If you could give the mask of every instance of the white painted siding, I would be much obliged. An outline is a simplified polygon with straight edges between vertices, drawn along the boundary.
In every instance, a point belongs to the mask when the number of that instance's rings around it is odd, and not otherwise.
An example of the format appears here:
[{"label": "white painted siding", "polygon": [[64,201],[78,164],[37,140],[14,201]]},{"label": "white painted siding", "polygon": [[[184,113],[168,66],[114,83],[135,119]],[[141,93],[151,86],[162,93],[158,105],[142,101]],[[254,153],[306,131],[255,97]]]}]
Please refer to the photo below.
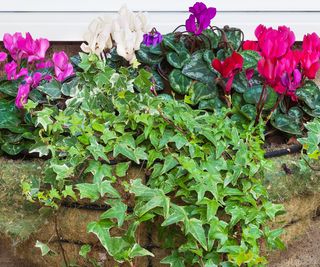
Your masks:
[{"label": "white painted siding", "polygon": [[[54,41],[81,41],[83,34],[91,20],[96,17],[108,13],[116,12],[123,4],[127,4],[130,9],[137,11],[147,11],[151,25],[156,27],[160,32],[170,32],[177,26],[184,23],[188,16],[187,9],[196,1],[186,0],[107,0],[2,0],[0,6],[0,37],[6,32],[14,32],[19,31],[24,32],[29,31],[35,36],[42,36]],[[315,0],[206,0],[205,3],[209,6],[215,6],[218,12],[212,23],[218,26],[228,25],[238,27],[244,30],[247,39],[254,38],[253,33],[257,25],[261,23],[270,26],[286,25],[291,27],[295,32],[298,40],[301,40],[304,34],[308,32],[315,32],[320,33],[320,0]]]}]

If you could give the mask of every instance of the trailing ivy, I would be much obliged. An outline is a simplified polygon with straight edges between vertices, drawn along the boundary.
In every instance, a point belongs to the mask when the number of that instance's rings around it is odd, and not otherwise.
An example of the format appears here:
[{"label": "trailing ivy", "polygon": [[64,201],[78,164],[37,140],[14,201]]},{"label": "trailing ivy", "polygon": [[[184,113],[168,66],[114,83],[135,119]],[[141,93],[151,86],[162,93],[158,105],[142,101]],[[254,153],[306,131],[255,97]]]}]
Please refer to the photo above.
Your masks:
[{"label": "trailing ivy", "polygon": [[[270,230],[267,223],[283,210],[283,206],[269,202],[266,189],[260,181],[266,163],[261,146],[263,142],[262,126],[250,125],[240,132],[234,121],[228,117],[229,110],[222,109],[220,113],[213,114],[202,110],[193,109],[181,101],[162,96],[158,97],[151,94],[151,74],[143,70],[133,79],[132,69],[122,68],[117,72],[94,56],[82,55],[82,61],[79,65],[84,72],[78,73],[79,81],[64,109],[48,107],[38,111],[35,103],[30,100],[26,106],[34,121],[40,128],[39,142],[46,145],[51,156],[46,169],[46,176],[38,188],[23,183],[25,195],[43,205],[57,208],[67,199],[75,201],[82,199],[108,204],[111,208],[101,215],[100,220],[89,224],[87,230],[96,235],[107,252],[118,262],[132,262],[138,256],[153,256],[152,252],[143,247],[137,238],[137,227],[144,222],[154,223],[162,233],[170,231],[170,235],[164,235],[163,243],[173,252],[160,262],[173,266],[263,266],[268,262],[261,254],[261,245],[264,241],[270,248],[283,247],[279,237],[281,229]],[[126,178],[129,169],[137,166],[143,171],[129,182]],[[80,253],[85,255],[91,248],[85,245]],[[134,207],[129,206],[128,195],[134,198]],[[111,229],[118,229],[117,236],[111,234]]]}]

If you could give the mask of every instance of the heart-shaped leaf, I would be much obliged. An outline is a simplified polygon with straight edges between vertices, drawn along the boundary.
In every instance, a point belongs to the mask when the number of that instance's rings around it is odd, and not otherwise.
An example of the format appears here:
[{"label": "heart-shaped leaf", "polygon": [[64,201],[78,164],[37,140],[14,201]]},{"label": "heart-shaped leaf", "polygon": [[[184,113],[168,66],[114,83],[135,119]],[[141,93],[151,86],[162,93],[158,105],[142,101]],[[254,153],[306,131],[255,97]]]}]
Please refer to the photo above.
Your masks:
[{"label": "heart-shaped leaf", "polygon": [[213,82],[209,84],[205,84],[200,82],[195,82],[197,83],[194,83],[189,92],[191,100],[194,104],[198,104],[201,100],[207,100],[212,98],[217,97],[217,90],[216,86]]},{"label": "heart-shaped leaf", "polygon": [[171,52],[167,53],[167,60],[171,66],[172,66],[175,68],[182,69],[185,64],[187,63],[190,58],[189,52],[183,51],[179,53],[179,54],[175,52]]},{"label": "heart-shaped leaf", "polygon": [[169,81],[172,88],[176,93],[181,94],[183,95],[188,93],[188,91],[192,84],[192,80],[186,76],[180,71],[182,70],[175,69],[170,73],[169,77]]},{"label": "heart-shaped leaf", "polygon": [[312,81],[308,81],[304,84],[305,85],[297,90],[296,89],[296,94],[298,97],[298,99],[304,102],[308,105],[310,109],[314,109],[317,107],[315,106],[320,106],[320,90],[316,83]]},{"label": "heart-shaped leaf", "polygon": [[[260,85],[255,85],[245,91],[243,95],[245,101],[250,104],[257,104],[259,101],[262,91],[262,86]],[[275,104],[278,98],[278,94],[270,87],[267,87],[267,97],[265,102],[264,109],[267,110],[271,109]]]},{"label": "heart-shaped leaf", "polygon": [[244,60],[243,69],[251,69],[256,67],[258,62],[261,57],[256,51],[250,50],[246,50],[241,52],[240,53]]},{"label": "heart-shaped leaf", "polygon": [[192,79],[205,83],[209,83],[213,81],[216,77],[216,74],[209,68],[207,64],[204,60],[203,57],[203,52],[205,52],[201,50],[196,52],[191,56],[191,57],[189,61],[184,67],[182,71],[183,74]]}]

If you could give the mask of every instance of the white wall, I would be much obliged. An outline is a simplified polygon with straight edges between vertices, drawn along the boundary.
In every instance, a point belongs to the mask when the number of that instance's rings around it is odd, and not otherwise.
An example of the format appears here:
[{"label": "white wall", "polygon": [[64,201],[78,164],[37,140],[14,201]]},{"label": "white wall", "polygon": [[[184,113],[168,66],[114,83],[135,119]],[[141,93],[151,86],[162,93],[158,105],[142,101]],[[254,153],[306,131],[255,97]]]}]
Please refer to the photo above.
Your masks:
[{"label": "white wall", "polygon": [[[97,16],[115,12],[125,3],[127,4],[130,9],[138,11],[147,11],[151,25],[156,27],[160,32],[170,32],[177,26],[184,23],[188,15],[188,7],[192,5],[195,1],[185,0],[106,0],[2,0],[0,4],[0,38],[6,32],[14,32],[19,31],[24,32],[29,31],[35,36],[42,36],[54,41],[81,41],[83,34],[91,20]],[[218,26],[228,25],[241,28],[245,33],[246,38],[250,39],[254,38],[253,32],[257,25],[261,23],[270,26],[286,25],[291,27],[295,32],[298,40],[302,39],[304,34],[308,32],[316,32],[320,35],[320,0],[206,0],[205,3],[209,6],[215,6],[218,12],[212,23]]]}]

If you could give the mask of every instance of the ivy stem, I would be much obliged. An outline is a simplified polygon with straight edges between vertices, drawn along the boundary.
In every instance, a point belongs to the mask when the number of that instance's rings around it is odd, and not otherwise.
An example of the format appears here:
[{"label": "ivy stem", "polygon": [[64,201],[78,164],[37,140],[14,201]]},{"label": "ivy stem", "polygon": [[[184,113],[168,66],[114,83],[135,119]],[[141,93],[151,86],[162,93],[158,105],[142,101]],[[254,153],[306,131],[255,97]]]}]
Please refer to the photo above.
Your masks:
[{"label": "ivy stem", "polygon": [[61,237],[59,233],[58,226],[57,217],[57,213],[54,218],[55,230],[57,236],[58,242],[63,258],[65,265],[67,267],[69,266],[66,254],[64,249],[61,243]]}]

